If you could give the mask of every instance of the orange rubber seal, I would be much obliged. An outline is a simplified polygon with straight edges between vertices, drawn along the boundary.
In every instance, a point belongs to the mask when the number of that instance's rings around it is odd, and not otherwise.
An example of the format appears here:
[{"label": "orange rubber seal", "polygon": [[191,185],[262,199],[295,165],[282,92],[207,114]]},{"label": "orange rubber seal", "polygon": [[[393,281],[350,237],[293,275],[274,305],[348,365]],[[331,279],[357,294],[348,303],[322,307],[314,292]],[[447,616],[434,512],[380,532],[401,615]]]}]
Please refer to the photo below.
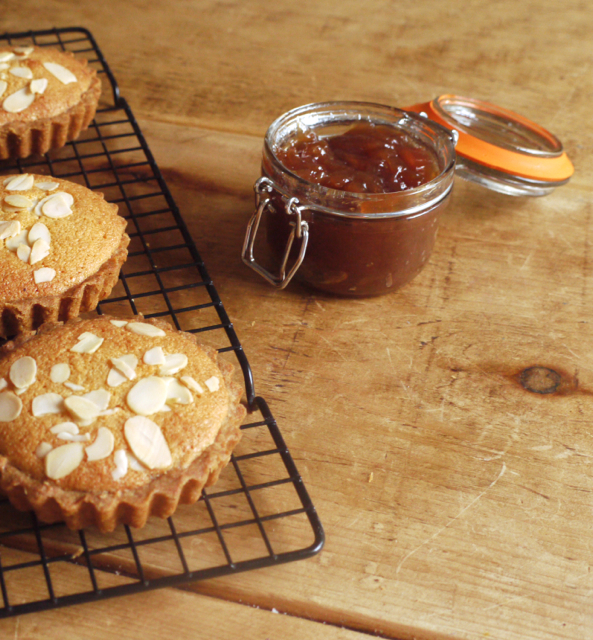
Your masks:
[{"label": "orange rubber seal", "polygon": [[[459,137],[456,147],[456,153],[477,163],[515,176],[549,182],[560,182],[568,180],[574,171],[573,165],[565,152],[545,157],[520,152],[498,146],[480,139],[464,130],[462,126],[452,121],[447,121],[438,111],[434,100],[429,102],[411,106],[405,109],[416,113],[425,112],[429,118],[450,130],[458,131]],[[547,139],[557,141],[554,136],[538,125],[520,115],[480,101],[480,106],[490,108],[493,113],[501,113],[529,129],[534,130]],[[454,96],[441,96],[446,99]]]}]

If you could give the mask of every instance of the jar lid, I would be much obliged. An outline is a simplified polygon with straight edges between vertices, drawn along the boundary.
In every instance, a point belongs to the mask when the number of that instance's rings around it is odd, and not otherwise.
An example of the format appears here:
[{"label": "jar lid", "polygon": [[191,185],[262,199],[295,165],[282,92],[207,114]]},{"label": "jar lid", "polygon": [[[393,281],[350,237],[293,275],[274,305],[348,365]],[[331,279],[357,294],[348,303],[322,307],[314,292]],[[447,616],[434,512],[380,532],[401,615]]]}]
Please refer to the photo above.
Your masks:
[{"label": "jar lid", "polygon": [[492,189],[513,195],[544,195],[568,181],[574,171],[573,165],[564,151],[561,142],[544,128],[524,117],[511,111],[483,101],[452,95],[442,95],[427,103],[418,104],[406,109],[426,116],[458,134],[456,175],[479,183]]}]

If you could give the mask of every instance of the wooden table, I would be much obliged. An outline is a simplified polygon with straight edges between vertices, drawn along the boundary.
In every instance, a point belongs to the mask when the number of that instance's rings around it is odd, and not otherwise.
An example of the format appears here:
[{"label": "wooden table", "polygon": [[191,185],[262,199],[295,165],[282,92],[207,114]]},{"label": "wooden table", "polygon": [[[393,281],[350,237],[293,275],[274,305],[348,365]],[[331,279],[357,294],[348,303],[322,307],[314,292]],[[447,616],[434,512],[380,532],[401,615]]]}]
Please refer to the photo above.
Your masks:
[{"label": "wooden table", "polygon": [[[258,392],[269,401],[326,529],[325,551],[309,560],[170,589],[0,621],[0,636],[20,638],[106,637],[106,632],[127,638],[362,638],[368,635],[402,639],[593,639],[593,496],[593,373],[592,138],[590,125],[593,15],[586,3],[574,1],[446,0],[331,2],[183,0],[118,2],[4,0],[0,7],[3,30],[85,25],[94,33],[139,121],[211,272],[251,362]],[[505,197],[458,179],[430,264],[410,285],[391,295],[373,299],[338,300],[295,285],[277,292],[240,263],[240,248],[252,206],[252,183],[257,178],[263,133],[272,120],[287,109],[315,100],[356,99],[405,106],[448,92],[483,98],[524,114],[560,136],[577,170],[570,183],[544,198]],[[545,395],[530,392],[519,383],[520,373],[531,366],[549,367],[562,376],[557,392]]]}]

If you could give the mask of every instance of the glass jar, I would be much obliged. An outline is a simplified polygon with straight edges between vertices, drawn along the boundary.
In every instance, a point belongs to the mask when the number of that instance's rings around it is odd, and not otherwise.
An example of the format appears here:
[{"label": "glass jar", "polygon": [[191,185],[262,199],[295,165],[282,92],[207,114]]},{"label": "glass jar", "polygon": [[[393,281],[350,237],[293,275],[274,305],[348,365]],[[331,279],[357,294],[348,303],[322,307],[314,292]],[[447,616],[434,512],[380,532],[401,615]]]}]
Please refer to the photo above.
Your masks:
[{"label": "glass jar", "polygon": [[[310,286],[330,293],[349,296],[380,295],[397,289],[413,279],[426,264],[433,250],[440,217],[445,209],[452,188],[455,168],[455,134],[425,117],[387,106],[357,102],[330,102],[307,105],[287,112],[271,125],[265,137],[262,164],[262,177],[256,184],[256,210],[249,224],[243,248],[243,261],[276,287],[284,288],[293,276]],[[393,127],[413,143],[428,150],[436,163],[437,173],[435,178],[417,187],[389,193],[353,193],[326,187],[307,181],[286,168],[276,154],[290,140],[304,131],[323,129],[324,135],[336,135],[362,121]],[[254,254],[255,239],[263,219],[271,256],[279,266],[277,276],[256,261]]]}]

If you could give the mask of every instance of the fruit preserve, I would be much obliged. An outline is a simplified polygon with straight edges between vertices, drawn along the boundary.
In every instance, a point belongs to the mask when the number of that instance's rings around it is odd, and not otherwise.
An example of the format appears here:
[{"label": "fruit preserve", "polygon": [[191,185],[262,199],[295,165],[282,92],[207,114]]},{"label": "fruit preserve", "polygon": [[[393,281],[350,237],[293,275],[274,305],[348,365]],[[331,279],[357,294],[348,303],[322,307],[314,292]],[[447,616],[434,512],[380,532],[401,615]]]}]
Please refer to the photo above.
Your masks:
[{"label": "fruit preserve", "polygon": [[[455,158],[453,137],[446,129],[420,116],[386,106],[364,103],[339,102],[308,105],[286,113],[272,124],[265,137],[262,164],[262,177],[256,184],[257,208],[247,230],[242,259],[275,286],[283,288],[293,276],[308,285],[335,294],[351,296],[377,295],[390,292],[404,285],[419,273],[430,257],[435,241],[439,218],[447,202],[453,182]],[[277,270],[276,275],[257,262],[254,256],[255,238],[261,223]]]}]

